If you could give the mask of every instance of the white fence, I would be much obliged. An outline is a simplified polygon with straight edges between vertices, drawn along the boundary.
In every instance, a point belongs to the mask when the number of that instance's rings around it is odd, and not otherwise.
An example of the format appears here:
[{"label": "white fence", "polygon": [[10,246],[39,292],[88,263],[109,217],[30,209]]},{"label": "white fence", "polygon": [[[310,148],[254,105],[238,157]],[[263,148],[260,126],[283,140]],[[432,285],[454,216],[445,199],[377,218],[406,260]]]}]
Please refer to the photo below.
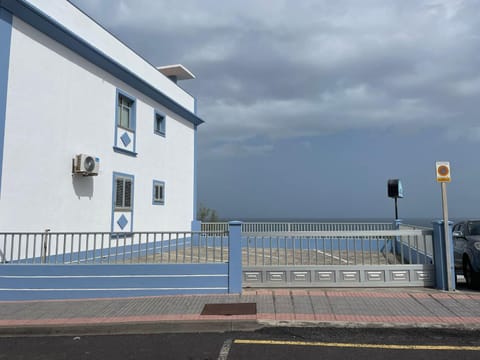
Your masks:
[{"label": "white fence", "polygon": [[[394,228],[393,223],[369,223],[347,222],[324,222],[320,223],[294,222],[244,222],[242,225],[242,233],[259,233],[282,232],[310,232],[333,231],[374,231],[393,230]],[[201,227],[201,231],[228,231],[228,222],[202,222]]]}]

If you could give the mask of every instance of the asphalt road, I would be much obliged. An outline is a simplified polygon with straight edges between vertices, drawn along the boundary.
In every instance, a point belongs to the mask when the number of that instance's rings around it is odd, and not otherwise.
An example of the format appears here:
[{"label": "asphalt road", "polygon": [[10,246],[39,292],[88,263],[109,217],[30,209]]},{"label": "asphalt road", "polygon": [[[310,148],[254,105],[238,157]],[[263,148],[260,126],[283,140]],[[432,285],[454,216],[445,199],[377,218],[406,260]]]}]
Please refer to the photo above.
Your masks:
[{"label": "asphalt road", "polygon": [[9,337],[0,337],[0,359],[46,359],[50,360],[63,359],[75,360],[80,359],[133,359],[137,360],[150,359],[197,359],[201,360],[274,359],[353,359],[358,360],[431,359],[440,360],[480,359],[480,332],[445,329],[392,329],[304,328],[270,328],[254,332],[227,333],[160,334],[91,336]]}]

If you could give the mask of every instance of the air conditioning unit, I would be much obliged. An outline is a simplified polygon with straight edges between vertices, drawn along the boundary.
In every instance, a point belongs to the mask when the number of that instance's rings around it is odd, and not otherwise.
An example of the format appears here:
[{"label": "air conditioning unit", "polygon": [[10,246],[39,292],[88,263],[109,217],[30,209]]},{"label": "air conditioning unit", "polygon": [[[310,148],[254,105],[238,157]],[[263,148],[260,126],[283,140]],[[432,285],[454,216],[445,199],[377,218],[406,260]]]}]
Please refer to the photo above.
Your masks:
[{"label": "air conditioning unit", "polygon": [[100,162],[99,158],[91,155],[83,154],[77,154],[73,160],[73,173],[78,174],[85,176],[97,176],[99,171],[99,166]]}]

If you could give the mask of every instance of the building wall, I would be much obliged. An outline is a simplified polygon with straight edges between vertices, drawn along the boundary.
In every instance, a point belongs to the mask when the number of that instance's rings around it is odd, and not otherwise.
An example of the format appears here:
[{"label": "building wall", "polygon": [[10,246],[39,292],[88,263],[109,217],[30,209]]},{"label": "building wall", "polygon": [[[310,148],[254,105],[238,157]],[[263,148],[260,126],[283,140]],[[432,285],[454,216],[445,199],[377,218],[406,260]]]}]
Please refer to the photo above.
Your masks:
[{"label": "building wall", "polygon": [[30,5],[45,13],[50,17],[83,39],[115,61],[127,67],[132,72],[144,79],[148,79],[151,84],[156,87],[164,90],[166,94],[180,104],[191,111],[194,112],[194,98],[189,94],[172,82],[132,50],[107,31],[100,25],[87,16],[80,10],[66,0],[27,0]]},{"label": "building wall", "polygon": [[[189,229],[194,211],[194,125],[105,72],[14,16],[11,41],[4,143],[2,183],[0,198],[0,226],[2,231],[42,231],[47,228],[53,231],[112,231],[112,174],[116,172],[134,175],[134,194],[133,231]],[[116,98],[117,88],[136,98],[136,157],[114,152]],[[72,157],[79,153],[91,154],[100,158],[100,174],[95,177],[71,176]],[[166,205],[152,205],[152,180],[165,181]],[[153,129],[155,108],[166,114],[166,137],[155,135]]]}]

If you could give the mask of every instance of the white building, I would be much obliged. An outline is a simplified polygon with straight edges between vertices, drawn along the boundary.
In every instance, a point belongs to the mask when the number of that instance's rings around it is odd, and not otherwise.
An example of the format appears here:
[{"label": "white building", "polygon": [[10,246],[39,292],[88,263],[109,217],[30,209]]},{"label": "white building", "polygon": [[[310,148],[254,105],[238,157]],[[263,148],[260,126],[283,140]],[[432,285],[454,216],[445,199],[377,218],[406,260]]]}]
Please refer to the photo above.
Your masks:
[{"label": "white building", "polygon": [[[66,0],[0,0],[0,231],[104,231],[114,232],[188,230],[195,217],[195,160],[196,128],[203,122],[196,114],[195,99],[177,85],[175,81],[194,77],[181,65],[159,68],[154,67],[77,8]],[[93,161],[89,174],[98,176],[84,176],[80,173],[72,174],[78,164],[74,160],[78,154],[92,155]],[[82,163],[77,171],[88,170],[88,158],[78,157]]]}]

